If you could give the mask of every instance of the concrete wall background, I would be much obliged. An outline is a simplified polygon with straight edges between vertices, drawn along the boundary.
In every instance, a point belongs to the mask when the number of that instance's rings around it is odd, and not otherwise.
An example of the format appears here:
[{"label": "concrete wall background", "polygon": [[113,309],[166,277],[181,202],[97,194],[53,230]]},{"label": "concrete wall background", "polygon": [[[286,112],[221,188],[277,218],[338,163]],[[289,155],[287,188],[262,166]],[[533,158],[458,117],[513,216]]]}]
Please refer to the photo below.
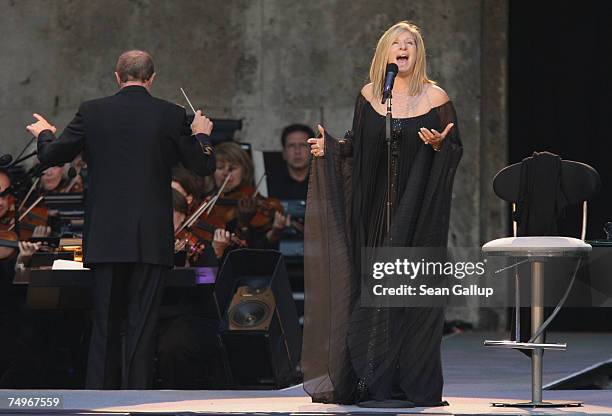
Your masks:
[{"label": "concrete wall background", "polygon": [[428,52],[429,74],[447,91],[457,108],[464,146],[464,157],[456,177],[450,241],[456,246],[475,246],[481,243],[480,203],[481,134],[483,74],[481,59],[483,24],[483,3],[491,4],[491,0],[419,0],[409,1],[335,0],[310,2],[279,0],[193,0],[167,1],[143,0],[0,0],[0,54],[2,61],[0,84],[0,125],[2,129],[1,153],[17,153],[27,138],[24,126],[30,122],[32,112],[39,112],[49,118],[61,129],[70,120],[81,101],[115,92],[113,72],[116,59],[123,50],[137,48],[151,51],[156,65],[157,78],[153,93],[158,96],[185,105],[178,87],[184,87],[195,105],[203,108],[209,117],[244,119],[244,126],[238,137],[262,150],[278,150],[280,129],[290,122],[303,122],[313,126],[320,121],[333,133],[340,135],[350,127],[354,101],[361,86],[366,83],[370,61],[378,38],[391,24],[406,18],[421,26]]}]

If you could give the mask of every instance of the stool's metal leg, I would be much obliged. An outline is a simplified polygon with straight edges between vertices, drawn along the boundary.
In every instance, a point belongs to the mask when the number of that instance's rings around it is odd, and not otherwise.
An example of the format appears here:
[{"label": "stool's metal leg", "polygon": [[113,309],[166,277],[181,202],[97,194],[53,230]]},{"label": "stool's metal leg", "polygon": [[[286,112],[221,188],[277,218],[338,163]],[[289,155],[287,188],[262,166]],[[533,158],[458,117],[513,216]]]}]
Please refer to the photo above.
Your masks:
[{"label": "stool's metal leg", "polygon": [[520,280],[518,268],[516,268],[515,271],[515,340],[518,342],[524,341],[521,338],[521,325],[520,320],[521,316],[520,315],[521,310],[520,287]]},{"label": "stool's metal leg", "polygon": [[[538,261],[533,261],[531,267],[531,331],[533,336],[544,321],[544,294],[543,287],[544,283],[543,268],[543,263]],[[537,348],[532,351],[531,361],[532,365],[532,403],[537,404],[542,403],[542,369],[543,349]],[[544,334],[540,334],[533,342],[538,343],[543,343],[544,338]]]}]

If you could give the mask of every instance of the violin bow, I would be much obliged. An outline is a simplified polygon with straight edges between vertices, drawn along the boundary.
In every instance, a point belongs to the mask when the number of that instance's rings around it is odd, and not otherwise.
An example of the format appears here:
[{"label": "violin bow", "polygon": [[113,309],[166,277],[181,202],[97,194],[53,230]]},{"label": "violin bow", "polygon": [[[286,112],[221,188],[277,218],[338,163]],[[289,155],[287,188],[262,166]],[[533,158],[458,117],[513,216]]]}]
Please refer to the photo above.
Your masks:
[{"label": "violin bow", "polygon": [[[19,216],[18,221],[18,222],[22,221],[29,212],[33,209],[44,199],[44,195],[42,195],[37,198],[29,208]],[[8,229],[9,231],[13,230],[14,227],[15,229],[16,224],[12,224]]]},{"label": "violin bow", "polygon": [[175,236],[179,234],[181,231],[190,226],[191,226],[204,211],[208,206],[209,203],[210,205],[210,201],[204,201],[188,218],[184,220],[180,227],[176,230],[175,235]]},{"label": "violin bow", "polygon": [[219,190],[214,197],[207,201],[204,201],[183,223],[177,230],[175,233],[175,237],[179,233],[186,228],[191,226],[200,216],[204,211],[208,210],[207,215],[209,215],[212,208],[222,192],[230,178],[231,174],[229,174],[222,185]]},{"label": "violin bow", "polygon": [[252,197],[253,198],[255,198],[259,193],[259,187],[260,187],[263,180],[267,175],[267,174],[265,171],[261,176],[256,184],[255,191]]},{"label": "violin bow", "polygon": [[231,177],[231,173],[229,173],[225,179],[223,183],[216,194],[211,200],[211,203],[207,210],[207,215],[211,215],[210,214],[216,202],[219,198],[224,189],[228,182]]},{"label": "violin bow", "polygon": [[33,183],[25,197],[23,199],[19,207],[18,206],[18,211],[22,210],[26,202],[34,190],[39,181],[40,181],[40,177],[37,177],[35,181]]}]

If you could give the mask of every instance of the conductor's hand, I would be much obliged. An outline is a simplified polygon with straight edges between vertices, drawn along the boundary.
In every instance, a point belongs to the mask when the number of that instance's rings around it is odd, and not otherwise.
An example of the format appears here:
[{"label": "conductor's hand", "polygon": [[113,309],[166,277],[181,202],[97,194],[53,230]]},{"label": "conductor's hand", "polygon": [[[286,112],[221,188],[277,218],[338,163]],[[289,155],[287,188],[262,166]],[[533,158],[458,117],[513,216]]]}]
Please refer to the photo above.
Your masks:
[{"label": "conductor's hand", "polygon": [[37,138],[42,131],[47,130],[51,130],[54,135],[57,131],[56,127],[51,124],[44,118],[41,115],[34,113],[33,116],[37,121],[36,122],[26,126],[26,128],[33,136]]},{"label": "conductor's hand", "polygon": [[311,146],[311,154],[317,157],[321,157],[324,156],[324,146],[325,148],[324,138],[325,132],[323,127],[319,123],[318,127],[319,135],[315,138],[308,138],[308,142]]},{"label": "conductor's hand", "polygon": [[197,110],[195,114],[194,119],[191,125],[192,134],[197,134],[201,133],[207,135],[211,134],[213,128],[213,124],[211,120],[205,116],[203,114],[201,110]]}]

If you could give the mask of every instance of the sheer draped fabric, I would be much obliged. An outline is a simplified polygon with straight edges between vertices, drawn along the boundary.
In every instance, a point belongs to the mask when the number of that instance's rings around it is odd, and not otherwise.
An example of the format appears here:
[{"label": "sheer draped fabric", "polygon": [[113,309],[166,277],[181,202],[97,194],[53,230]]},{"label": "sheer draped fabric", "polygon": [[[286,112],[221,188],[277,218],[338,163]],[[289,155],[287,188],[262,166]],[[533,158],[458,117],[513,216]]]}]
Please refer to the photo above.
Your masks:
[{"label": "sheer draped fabric", "polygon": [[[403,120],[398,154],[397,189],[391,225],[392,245],[383,227],[387,177],[385,134],[385,118],[376,112],[360,93],[356,102],[352,128],[353,138],[349,141],[338,140],[326,134],[325,143],[325,157],[313,159],[308,192],[305,237],[305,313],[302,369],[304,373],[304,388],[315,402],[354,403],[361,400],[399,398],[421,404],[435,404],[441,402],[442,378],[440,351],[444,312],[442,308],[366,308],[359,305],[361,247],[378,246],[443,247],[447,242],[453,179],[463,151],[453,105],[448,102],[422,115]],[[449,122],[455,123],[438,153],[417,136],[420,127],[442,131]]]}]

